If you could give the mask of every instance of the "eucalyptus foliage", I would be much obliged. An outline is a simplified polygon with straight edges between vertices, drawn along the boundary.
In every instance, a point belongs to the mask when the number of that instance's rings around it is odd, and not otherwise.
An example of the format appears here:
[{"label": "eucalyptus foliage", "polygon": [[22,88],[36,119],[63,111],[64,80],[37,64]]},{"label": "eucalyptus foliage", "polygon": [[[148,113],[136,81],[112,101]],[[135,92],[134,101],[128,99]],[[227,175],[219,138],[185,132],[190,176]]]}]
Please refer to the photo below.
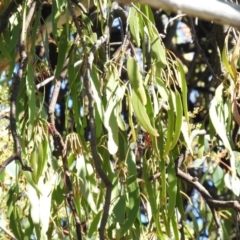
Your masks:
[{"label": "eucalyptus foliage", "polygon": [[[156,19],[156,11],[145,5],[133,4],[126,8],[107,0],[94,1],[95,11],[91,7],[92,2],[77,5],[65,0],[48,2],[52,5],[51,14],[44,20],[42,14],[42,1],[36,1],[35,11],[28,27],[24,32],[28,14],[34,1],[19,1],[9,16],[9,20],[0,35],[0,65],[1,73],[0,90],[0,165],[17,149],[11,136],[12,128],[10,123],[9,112],[16,75],[21,67],[19,51],[20,35],[25,34],[24,44],[27,57],[26,67],[21,78],[16,101],[16,129],[20,140],[21,152],[24,161],[33,171],[25,171],[17,160],[8,164],[0,174],[0,233],[1,239],[49,239],[102,239],[101,230],[106,239],[185,239],[198,239],[205,234],[211,239],[217,239],[216,228],[216,220],[204,197],[176,175],[175,160],[179,157],[183,146],[190,150],[181,169],[190,174],[195,174],[201,184],[209,185],[208,190],[214,189],[212,197],[218,200],[235,200],[240,194],[240,182],[239,147],[233,136],[235,127],[240,124],[238,108],[239,88],[239,39],[233,43],[231,32],[226,35],[222,49],[218,49],[220,62],[224,71],[212,87],[213,93],[207,101],[201,93],[198,101],[203,105],[190,111],[188,90],[190,69],[179,56],[165,46],[163,36]],[[232,239],[236,236],[237,226],[237,210],[216,208],[216,214],[220,220],[222,231],[222,239]],[[116,24],[123,36],[119,48],[115,48],[108,36]],[[55,43],[57,53],[55,70],[51,65],[49,40]],[[195,129],[205,130],[206,134],[198,137],[194,140],[189,137]],[[0,4],[1,17],[9,5],[9,0]],[[196,73],[207,70],[206,64],[195,65]],[[45,49],[44,57],[40,58],[36,51],[38,45]],[[201,121],[194,121],[195,115],[204,110],[204,115]],[[47,92],[43,82],[50,78],[51,91]],[[61,90],[54,104],[56,85]],[[209,72],[206,78],[213,82],[214,75]],[[55,112],[55,126],[51,119],[51,111]],[[204,81],[198,77],[195,82]],[[166,16],[170,16],[170,12],[165,12]],[[157,21],[164,22],[163,18]],[[59,137],[62,143],[57,142]],[[79,233],[77,227],[81,228]]]}]

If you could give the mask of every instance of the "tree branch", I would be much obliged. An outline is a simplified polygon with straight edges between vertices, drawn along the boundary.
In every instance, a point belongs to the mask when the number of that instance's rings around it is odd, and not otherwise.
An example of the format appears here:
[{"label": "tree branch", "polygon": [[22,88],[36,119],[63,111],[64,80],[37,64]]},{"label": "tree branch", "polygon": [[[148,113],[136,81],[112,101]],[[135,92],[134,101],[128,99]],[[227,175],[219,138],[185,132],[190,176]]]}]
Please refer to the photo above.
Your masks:
[{"label": "tree branch", "polygon": [[[211,210],[213,214],[213,217],[216,223],[217,227],[217,240],[221,240],[221,234],[222,230],[221,228],[220,221],[216,213],[216,209],[219,208],[223,209],[224,208],[232,208],[238,212],[240,212],[240,203],[237,201],[228,201],[216,200],[212,197],[208,191],[198,180],[198,179],[182,171],[180,168],[189,153],[189,150],[183,145],[181,149],[180,155],[178,157],[175,161],[175,166],[176,176],[184,181],[199,191],[199,192],[205,200]],[[194,139],[197,135],[203,135],[206,133],[205,130],[194,130],[191,135],[190,138],[190,142],[192,143]]]},{"label": "tree branch", "polygon": [[68,152],[64,151],[66,146],[65,145],[64,141],[61,135],[58,131],[55,126],[55,108],[59,94],[61,86],[61,84],[67,73],[67,66],[69,62],[69,59],[67,58],[64,63],[59,79],[56,83],[54,87],[51,100],[49,106],[49,112],[50,130],[54,140],[55,150],[55,151],[60,152],[60,155],[62,155],[62,159],[64,175],[64,184],[66,188],[67,194],[64,194],[65,197],[69,207],[70,208],[73,215],[76,226],[76,230],[78,238],[78,240],[82,240],[81,231],[81,223],[76,211],[75,202],[73,194],[73,188],[72,183],[70,178],[70,174],[68,166],[67,157],[67,153]]},{"label": "tree branch", "polygon": [[[199,1],[185,0],[136,0],[132,2],[137,2],[141,4],[146,4],[152,7],[157,8],[161,8],[172,11],[177,13],[181,12],[193,17],[197,17],[209,21],[213,21],[216,23],[223,25],[229,25],[236,28],[240,31],[240,6],[234,3],[226,2],[222,0],[203,0]],[[130,4],[131,0],[118,0],[118,2],[125,4]]]},{"label": "tree branch", "polygon": [[12,93],[10,99],[10,126],[13,139],[14,143],[15,153],[14,153],[7,159],[3,162],[0,168],[0,173],[3,171],[8,164],[15,160],[19,160],[23,170],[29,171],[33,171],[32,170],[26,163],[25,164],[22,158],[21,149],[20,138],[17,132],[16,119],[16,102],[20,85],[21,80],[22,78],[28,62],[28,58],[26,52],[25,53],[26,45],[25,47],[26,41],[27,30],[33,17],[34,12],[36,8],[36,1],[34,1],[31,6],[27,15],[24,27],[23,27],[20,39],[19,53],[20,57],[20,64],[18,72],[14,77],[13,82],[13,88]]}]

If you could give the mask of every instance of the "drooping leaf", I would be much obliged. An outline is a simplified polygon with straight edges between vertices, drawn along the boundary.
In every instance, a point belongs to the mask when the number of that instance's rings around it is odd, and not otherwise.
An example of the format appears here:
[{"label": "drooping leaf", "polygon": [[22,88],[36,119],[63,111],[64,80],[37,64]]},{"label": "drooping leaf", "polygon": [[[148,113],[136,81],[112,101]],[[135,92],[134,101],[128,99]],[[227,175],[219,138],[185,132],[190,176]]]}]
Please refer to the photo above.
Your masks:
[{"label": "drooping leaf", "polygon": [[174,93],[171,91],[172,98],[175,100],[175,105],[174,103],[175,109],[175,113],[176,115],[175,120],[175,124],[174,137],[171,144],[171,149],[173,149],[177,143],[179,139],[181,131],[182,121],[182,116],[183,112],[182,103],[180,95],[177,91]]},{"label": "drooping leaf", "polygon": [[91,223],[91,224],[88,231],[88,237],[91,238],[94,233],[95,232],[96,232],[98,225],[102,214],[101,210],[100,212],[98,212]]},{"label": "drooping leaf", "polygon": [[188,108],[188,101],[187,86],[184,70],[182,65],[180,61],[177,62],[177,63],[179,71],[179,83],[182,93],[181,92],[182,97],[182,101],[184,113],[185,119],[188,125],[189,125],[189,121]]},{"label": "drooping leaf", "polygon": [[110,154],[114,154],[117,152],[118,148],[118,126],[116,114],[116,107],[118,100],[118,95],[116,94],[118,85],[116,80],[112,74],[107,85],[107,94],[106,92],[108,102],[106,108],[106,110],[104,114],[104,125],[108,132],[108,149]]},{"label": "drooping leaf", "polygon": [[167,63],[165,50],[160,40],[160,38],[158,34],[154,33],[152,37],[151,38],[151,48],[153,56],[158,68],[162,68],[166,67]]},{"label": "drooping leaf", "polygon": [[231,76],[234,80],[234,74],[228,60],[227,53],[228,55],[227,51],[228,39],[229,35],[228,33],[225,39],[224,46],[222,52],[222,60],[225,67],[227,71]]},{"label": "drooping leaf", "polygon": [[134,222],[140,210],[140,196],[138,184],[136,180],[136,176],[132,175],[128,177],[127,183],[128,181],[127,189],[129,197],[128,199],[128,203],[126,207],[128,208],[128,216],[126,220],[121,228],[121,236],[125,234],[125,232],[129,230]]},{"label": "drooping leaf", "polygon": [[160,239],[164,239],[164,238],[159,221],[157,221],[159,218],[159,211],[158,206],[156,200],[157,199],[156,192],[154,189],[152,184],[150,183],[149,178],[147,163],[146,159],[144,159],[143,164],[143,174],[146,186],[146,191],[148,196],[147,197],[150,204],[153,216],[154,222],[156,223],[156,227],[158,236]]},{"label": "drooping leaf", "polygon": [[0,49],[2,56],[3,54],[5,58],[7,58],[11,63],[12,59],[12,58],[9,52],[9,50],[7,50],[7,49],[4,45],[3,41],[1,39],[0,44]]},{"label": "drooping leaf", "polygon": [[135,41],[137,47],[140,47],[140,29],[139,22],[138,13],[135,9],[135,8],[132,7],[130,10],[129,15],[129,25],[131,33]]},{"label": "drooping leaf", "polygon": [[154,136],[158,136],[157,130],[152,127],[150,120],[146,112],[146,108],[145,107],[139,99],[137,95],[133,91],[132,98],[132,103],[134,111],[135,114],[140,124],[145,130],[145,131]]},{"label": "drooping leaf", "polygon": [[221,184],[223,180],[224,174],[223,170],[222,169],[219,165],[217,165],[214,171],[212,177],[213,175],[213,182],[216,187],[219,187]]},{"label": "drooping leaf", "polygon": [[172,142],[172,138],[174,134],[174,124],[175,126],[174,109],[173,100],[170,96],[169,101],[169,108],[167,113],[168,115],[168,120],[167,127],[166,132],[167,130],[167,136],[166,143],[164,149],[164,159],[167,156],[171,148]]},{"label": "drooping leaf", "polygon": [[120,199],[118,199],[116,204],[113,209],[113,216],[115,221],[119,223],[123,223],[125,219],[125,212],[126,204],[126,200],[124,195],[123,195],[118,198]]},{"label": "drooping leaf", "polygon": [[33,72],[33,68],[29,64],[27,68],[27,72],[26,87],[26,92],[28,99],[28,130],[27,128],[28,135],[28,139],[29,141],[32,137],[32,132],[34,127],[34,123],[36,115],[36,106],[35,89],[34,76]]},{"label": "drooping leaf", "polygon": [[177,181],[174,166],[169,165],[168,170],[168,185],[169,183],[167,190],[169,198],[168,207],[168,216],[169,218],[173,218],[174,212],[175,212],[175,208],[177,192]]},{"label": "drooping leaf", "polygon": [[129,57],[127,63],[127,68],[129,80],[133,89],[133,90],[140,100],[143,105],[146,105],[147,100],[146,99],[145,89],[144,89],[142,77],[139,69],[138,66],[137,62],[131,57]]},{"label": "drooping leaf", "polygon": [[212,124],[222,141],[224,145],[228,151],[230,155],[230,162],[232,170],[234,177],[236,174],[235,161],[235,157],[232,150],[228,137],[226,130],[225,124],[224,115],[223,105],[217,102],[216,98],[213,98],[213,100],[211,102],[209,113]]},{"label": "drooping leaf", "polygon": [[55,74],[55,78],[58,79],[62,70],[63,66],[66,56],[68,45],[67,39],[68,39],[67,35],[66,28],[63,28],[63,30],[60,36],[60,38],[58,44],[58,57],[56,69]]}]

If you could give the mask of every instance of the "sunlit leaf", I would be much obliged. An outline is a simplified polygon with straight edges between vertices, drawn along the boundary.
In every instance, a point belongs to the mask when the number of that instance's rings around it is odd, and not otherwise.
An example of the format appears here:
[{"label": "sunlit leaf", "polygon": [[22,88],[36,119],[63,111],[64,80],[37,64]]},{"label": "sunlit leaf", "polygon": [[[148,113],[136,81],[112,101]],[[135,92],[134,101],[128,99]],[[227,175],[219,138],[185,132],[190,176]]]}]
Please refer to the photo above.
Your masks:
[{"label": "sunlit leaf", "polygon": [[216,187],[219,187],[217,186],[221,185],[221,183],[223,180],[224,173],[222,169],[219,165],[217,165],[213,173],[213,182]]},{"label": "sunlit leaf", "polygon": [[180,94],[177,92],[173,93],[172,91],[171,93],[172,97],[175,101],[174,107],[175,105],[175,113],[176,115],[175,120],[175,124],[174,137],[171,144],[171,149],[173,149],[177,143],[179,139],[181,131],[182,121],[182,115],[183,111],[181,99]]},{"label": "sunlit leaf", "polygon": [[228,40],[229,35],[228,33],[225,39],[224,46],[222,52],[222,60],[225,67],[227,71],[231,76],[234,80],[234,74],[228,60],[227,54],[227,50]]},{"label": "sunlit leaf", "polygon": [[170,152],[172,142],[172,138],[174,134],[174,127],[175,123],[174,110],[173,99],[171,98],[169,98],[169,108],[167,113],[168,115],[167,131],[167,135],[166,144],[164,148],[164,156],[165,158],[167,154],[168,156],[169,150]]},{"label": "sunlit leaf", "polygon": [[177,62],[177,63],[179,71],[179,83],[182,93],[181,92],[182,98],[182,102],[183,106],[184,114],[187,124],[189,124],[188,106],[188,101],[187,88],[187,84],[186,82],[184,70],[182,65],[180,61]]},{"label": "sunlit leaf", "polygon": [[146,131],[150,134],[154,136],[158,136],[157,130],[153,128],[150,122],[150,120],[146,112],[145,106],[142,104],[137,95],[133,92],[132,97],[132,103],[134,111],[135,114],[140,124],[145,130]]},{"label": "sunlit leaf", "polygon": [[135,41],[137,47],[141,46],[140,45],[140,29],[139,22],[138,13],[133,7],[130,9],[129,18],[129,24],[131,33]]},{"label": "sunlit leaf", "polygon": [[34,122],[36,115],[36,107],[35,90],[35,86],[34,79],[33,68],[32,68],[29,63],[27,70],[26,88],[26,95],[27,93],[29,107],[28,108],[28,116],[29,114],[28,121],[28,130],[27,128],[28,136],[28,140],[30,140],[32,136],[32,132],[34,127]]},{"label": "sunlit leaf", "polygon": [[55,74],[55,78],[58,79],[62,70],[63,66],[66,57],[67,47],[68,49],[68,44],[67,39],[68,39],[67,35],[66,28],[63,28],[63,30],[60,37],[58,44],[58,57],[56,69]]},{"label": "sunlit leaf", "polygon": [[166,67],[167,64],[165,50],[161,42],[160,43],[160,39],[159,35],[158,35],[154,33],[152,37],[151,38],[151,48],[154,59],[156,61],[157,65],[158,68],[162,68]]}]

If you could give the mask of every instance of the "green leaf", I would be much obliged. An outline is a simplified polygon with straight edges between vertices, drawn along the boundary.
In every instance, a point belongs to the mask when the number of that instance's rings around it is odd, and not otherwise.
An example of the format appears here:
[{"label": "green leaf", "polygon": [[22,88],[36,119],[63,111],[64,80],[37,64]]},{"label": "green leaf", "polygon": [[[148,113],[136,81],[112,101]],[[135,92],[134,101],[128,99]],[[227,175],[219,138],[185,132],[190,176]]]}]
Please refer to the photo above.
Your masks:
[{"label": "green leaf", "polygon": [[213,181],[214,185],[218,188],[222,183],[224,177],[224,173],[222,169],[219,165],[217,165],[212,175],[213,179]]},{"label": "green leaf", "polygon": [[224,45],[222,53],[222,61],[227,71],[231,76],[234,80],[234,74],[228,60],[227,54],[228,55],[227,51],[228,39],[229,34],[228,33],[225,39]]},{"label": "green leaf", "polygon": [[162,44],[160,39],[159,34],[154,33],[152,37],[151,38],[151,46],[152,54],[153,58],[157,64],[158,69],[159,68],[163,68],[166,67],[167,63],[165,50]]},{"label": "green leaf", "polygon": [[195,215],[191,212],[189,212],[191,218],[193,222],[193,227],[196,239],[199,239],[199,234],[200,236],[199,229],[199,228],[197,220]]},{"label": "green leaf", "polygon": [[161,79],[157,77],[156,79],[158,90],[159,93],[164,101],[168,102],[169,96],[169,92],[165,85],[165,84]]},{"label": "green leaf", "polygon": [[28,140],[30,140],[32,136],[33,126],[34,128],[34,123],[36,115],[36,102],[35,95],[36,97],[35,91],[35,87],[33,70],[32,65],[31,67],[28,63],[27,70],[26,88],[26,92],[28,99],[28,126],[27,130],[28,134]]},{"label": "green leaf", "polygon": [[48,149],[48,143],[46,139],[45,139],[41,142],[39,142],[37,147],[38,149],[38,159],[37,163],[38,163],[37,175],[37,179],[39,179],[43,173],[44,170],[47,164],[47,159],[48,155],[47,157]]},{"label": "green leaf", "polygon": [[75,70],[74,65],[75,58],[74,57],[73,50],[72,53],[71,52],[70,57],[68,67],[68,77],[70,90],[70,94],[72,98],[72,103],[73,115],[77,130],[78,133],[80,133],[82,128],[82,125],[80,113],[79,108],[80,110],[80,105],[78,99],[79,90],[81,89],[81,81],[76,81],[76,79],[78,75],[78,71]]},{"label": "green leaf", "polygon": [[182,101],[184,113],[185,119],[188,125],[189,125],[189,121],[188,108],[188,99],[187,90],[187,86],[184,70],[182,65],[180,61],[177,61],[177,63],[179,71],[180,76],[179,77],[179,84],[182,91]]},{"label": "green leaf", "polygon": [[126,199],[125,195],[121,195],[123,196],[120,196],[116,204],[113,209],[113,215],[114,221],[119,223],[123,223],[125,219],[125,215],[126,211],[125,213],[126,203]]},{"label": "green leaf", "polygon": [[176,222],[176,218],[174,215],[171,220],[174,233],[174,240],[180,240],[179,233],[179,229],[178,231],[179,227],[177,220]]},{"label": "green leaf", "polygon": [[171,148],[172,143],[172,139],[174,132],[174,121],[175,123],[174,114],[174,107],[171,96],[169,99],[169,108],[167,112],[168,116],[167,128],[166,132],[167,130],[167,136],[166,143],[164,149],[164,157],[163,155],[164,159],[168,154]]},{"label": "green leaf", "polygon": [[131,98],[130,100],[129,92],[127,96],[127,97],[129,109],[128,119],[130,128],[131,128],[131,132],[133,141],[136,142],[136,134],[134,126],[132,117],[133,113],[133,108],[131,102]]},{"label": "green leaf", "polygon": [[155,25],[155,22],[154,17],[152,11],[150,7],[146,5],[140,5],[140,8],[142,12],[146,17],[147,18],[143,18],[144,20],[144,22],[147,28],[150,38],[151,38],[154,32],[155,32],[153,28],[153,25]]},{"label": "green leaf", "polygon": [[27,181],[36,191],[40,196],[41,194],[41,192],[38,187],[34,182],[32,178],[32,177],[29,172],[25,171],[23,171],[23,175],[25,176]]},{"label": "green leaf", "polygon": [[142,77],[139,69],[138,66],[137,62],[131,57],[129,57],[127,63],[127,68],[129,80],[133,89],[133,90],[140,100],[143,105],[146,105],[147,100],[146,97],[145,89],[144,89]]},{"label": "green leaf", "polygon": [[86,200],[88,202],[89,206],[94,213],[97,213],[97,209],[93,194],[91,191],[91,182],[86,180],[90,180],[89,179],[93,173],[92,171],[93,171],[90,167],[90,165],[88,169],[88,165],[84,162],[86,161],[80,157],[76,159],[76,165],[77,171],[81,180],[79,182],[81,192],[83,196]]},{"label": "green leaf", "polygon": [[131,149],[128,149],[127,156],[127,165],[129,173],[130,174],[136,175],[137,174],[136,163],[136,157]]},{"label": "green leaf", "polygon": [[173,163],[172,165],[169,165],[168,170],[168,184],[167,191],[169,196],[168,207],[168,217],[172,219],[175,211],[176,200],[177,192],[177,182],[175,170]]},{"label": "green leaf", "polygon": [[0,41],[0,50],[1,54],[3,54],[5,58],[7,58],[11,63],[12,59],[12,58],[9,52],[5,46],[4,47],[4,43],[2,39]]},{"label": "green leaf", "polygon": [[165,239],[162,232],[159,220],[159,211],[156,200],[157,198],[156,192],[154,188],[153,189],[154,184],[153,186],[149,181],[149,176],[148,172],[147,161],[145,157],[144,156],[143,163],[143,173],[145,184],[145,188],[147,193],[147,197],[150,204],[153,217],[154,221],[155,222],[158,236],[161,239]]},{"label": "green leaf", "polygon": [[38,157],[37,148],[35,145],[34,147],[30,157],[30,165],[33,171],[31,174],[32,176],[32,180],[35,181],[33,182],[37,184],[39,178],[38,177],[37,171],[38,165]]},{"label": "green leaf", "polygon": [[225,124],[224,113],[223,105],[222,104],[217,102],[216,98],[213,98],[213,100],[211,102],[209,113],[212,124],[222,141],[224,145],[229,152],[230,156],[230,162],[233,174],[234,175],[236,175],[235,161],[235,157],[230,144],[226,130]]},{"label": "green leaf", "polygon": [[136,218],[137,218],[137,214],[139,214],[140,208],[140,196],[138,184],[136,180],[136,176],[134,175],[132,175],[128,177],[127,182],[127,187],[128,197],[129,195],[128,203],[126,207],[128,208],[128,215],[126,220],[124,223],[121,228],[121,236],[123,236],[132,226]]},{"label": "green leaf", "polygon": [[97,213],[92,222],[89,228],[88,233],[88,237],[91,238],[94,233],[95,232],[96,232],[98,226],[102,213],[102,211],[101,211]]},{"label": "green leaf", "polygon": [[138,12],[134,9],[136,8],[131,7],[130,9],[129,16],[129,24],[131,33],[135,41],[137,47],[140,47],[140,30],[139,21]]},{"label": "green leaf", "polygon": [[174,105],[176,114],[175,121],[175,130],[173,139],[171,145],[171,149],[173,149],[177,143],[179,139],[181,131],[182,121],[182,117],[183,111],[181,99],[180,94],[176,91],[177,92],[172,92],[171,90],[172,99],[176,100]]},{"label": "green leaf", "polygon": [[8,45],[8,49],[10,53],[16,46],[18,42],[19,38],[19,36],[21,28],[21,24],[16,24],[18,25],[14,25],[13,29],[11,31],[11,37],[10,41]]},{"label": "green leaf", "polygon": [[182,197],[180,190],[181,190],[181,185],[179,184],[181,184],[178,180],[177,191],[177,198],[176,205],[181,216],[184,221],[186,218],[185,212],[183,204]]},{"label": "green leaf", "polygon": [[135,114],[140,124],[145,130],[145,131],[154,136],[158,136],[157,130],[153,128],[150,122],[150,120],[147,114],[145,106],[142,103],[139,99],[137,95],[133,91],[132,98],[132,103],[134,111]]},{"label": "green leaf", "polygon": [[106,93],[108,102],[104,116],[104,125],[108,132],[108,149],[110,154],[115,155],[118,150],[118,126],[116,114],[116,107],[118,100],[118,95],[116,94],[118,85],[116,80],[114,76],[111,76],[107,85],[107,89]]},{"label": "green leaf", "polygon": [[100,117],[103,123],[104,116],[104,112],[105,112],[100,91],[100,85],[99,78],[97,74],[97,69],[94,65],[91,72],[91,75],[92,85],[91,85],[95,102]]},{"label": "green leaf", "polygon": [[66,27],[64,27],[62,32],[60,36],[60,38],[58,44],[58,59],[55,74],[55,79],[58,79],[61,73],[66,56],[68,45],[67,39],[68,39],[67,33],[66,31]]}]

